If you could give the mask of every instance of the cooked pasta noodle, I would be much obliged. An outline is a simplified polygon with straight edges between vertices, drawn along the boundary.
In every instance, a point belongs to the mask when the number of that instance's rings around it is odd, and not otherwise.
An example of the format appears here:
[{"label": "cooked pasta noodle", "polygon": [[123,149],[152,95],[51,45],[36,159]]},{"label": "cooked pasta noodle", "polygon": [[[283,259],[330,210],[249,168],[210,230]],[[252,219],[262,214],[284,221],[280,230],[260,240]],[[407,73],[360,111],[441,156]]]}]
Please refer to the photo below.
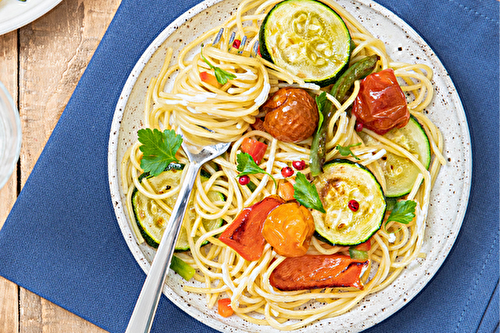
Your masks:
[{"label": "cooked pasta noodle", "polygon": [[[194,278],[202,284],[185,284],[184,289],[189,292],[205,294],[208,308],[212,308],[219,297],[229,297],[235,314],[249,322],[261,325],[268,325],[281,330],[294,330],[326,317],[338,316],[350,310],[367,295],[382,290],[391,284],[408,264],[420,257],[431,191],[441,166],[446,162],[443,156],[443,141],[440,131],[423,112],[433,99],[432,68],[423,64],[407,64],[391,60],[382,41],[374,37],[342,7],[331,1],[327,2],[345,21],[356,46],[352,52],[351,63],[371,54],[378,54],[377,71],[392,67],[408,99],[408,108],[423,126],[430,140],[433,157],[429,171],[405,148],[367,129],[362,132],[377,140],[377,145],[367,145],[354,129],[356,117],[348,111],[360,89],[357,81],[351,94],[343,104],[327,95],[337,110],[328,125],[326,161],[341,157],[335,146],[362,143],[351,150],[360,160],[356,162],[369,167],[385,191],[386,184],[379,162],[388,152],[409,159],[421,172],[407,198],[417,202],[416,218],[409,224],[390,222],[372,237],[369,266],[362,276],[364,289],[344,288],[298,291],[280,291],[270,286],[269,275],[286,258],[277,254],[268,243],[260,260],[251,262],[245,260],[215,237],[223,232],[241,210],[278,191],[269,175],[263,174],[249,175],[255,187],[253,191],[237,182],[236,157],[244,138],[252,138],[267,143],[269,147],[259,166],[280,182],[284,179],[279,170],[296,160],[309,160],[311,138],[297,144],[281,142],[265,132],[253,130],[251,126],[260,115],[259,107],[267,100],[269,94],[284,86],[304,87],[314,96],[322,92],[318,86],[310,84],[255,55],[253,49],[258,40],[259,25],[266,14],[279,0],[245,0],[225,23],[206,32],[182,50],[173,64],[172,49],[167,52],[164,65],[156,78],[152,78],[145,99],[145,126],[150,128],[182,130],[199,138],[208,138],[233,143],[229,152],[204,166],[204,170],[211,176],[204,181],[198,176],[192,196],[197,219],[184,222],[191,250],[178,256],[198,270]],[[123,191],[127,193],[128,210],[131,222],[135,219],[131,206],[131,193],[136,189],[156,202],[161,208],[170,213],[172,209],[164,200],[178,194],[179,186],[156,194],[147,179],[139,180],[142,170],[140,166],[141,154],[138,142],[129,148],[123,159],[121,171]],[[236,78],[218,88],[200,80],[200,72],[212,70],[202,57],[213,65],[235,74]],[[308,253],[313,254],[346,253],[347,247],[329,245],[313,237]],[[201,220],[222,218],[226,223],[218,229],[205,231]],[[245,35],[249,42],[238,50],[229,48],[232,31],[240,41]],[[208,196],[209,190],[223,193],[225,200],[214,201]],[[181,149],[177,155],[181,163],[189,163]],[[143,241],[136,225],[132,223],[138,242]],[[218,43],[211,45],[222,27],[223,32]],[[307,168],[300,171],[307,176],[311,171]],[[311,302],[317,302],[316,307],[307,307]]]}]

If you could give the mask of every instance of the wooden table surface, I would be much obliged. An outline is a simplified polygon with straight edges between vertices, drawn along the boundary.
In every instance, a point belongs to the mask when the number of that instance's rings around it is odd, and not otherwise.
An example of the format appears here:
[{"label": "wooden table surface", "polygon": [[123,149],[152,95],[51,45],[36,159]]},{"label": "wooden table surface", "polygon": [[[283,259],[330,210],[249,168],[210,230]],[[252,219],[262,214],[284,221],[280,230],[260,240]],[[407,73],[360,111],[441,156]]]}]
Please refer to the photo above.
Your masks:
[{"label": "wooden table surface", "polygon": [[[23,135],[20,157],[17,167],[7,184],[0,191],[0,228],[2,227],[14,203],[36,162],[80,78],[119,6],[120,0],[63,0],[60,4],[39,19],[17,30],[0,36],[0,79],[13,97],[19,110]],[[0,333],[70,333],[74,332],[101,333],[105,331],[23,288],[5,279],[0,276]]]}]

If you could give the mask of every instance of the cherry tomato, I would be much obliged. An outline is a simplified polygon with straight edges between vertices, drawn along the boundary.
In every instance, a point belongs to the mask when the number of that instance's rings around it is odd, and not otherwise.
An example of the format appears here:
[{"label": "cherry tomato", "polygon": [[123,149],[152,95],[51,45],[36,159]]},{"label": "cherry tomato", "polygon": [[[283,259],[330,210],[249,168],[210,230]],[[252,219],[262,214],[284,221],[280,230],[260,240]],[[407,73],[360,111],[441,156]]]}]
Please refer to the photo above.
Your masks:
[{"label": "cherry tomato", "polygon": [[305,169],[306,165],[306,162],[304,160],[300,160],[298,161],[294,161],[292,162],[292,166],[297,170],[301,171],[301,170]]},{"label": "cherry tomato", "polygon": [[281,172],[282,176],[286,178],[292,176],[294,173],[293,169],[290,167],[285,167],[283,168],[282,168]]},{"label": "cherry tomato", "polygon": [[405,95],[398,83],[393,70],[389,68],[369,75],[361,82],[360,90],[354,102],[352,112],[365,127],[381,135],[396,127],[400,128],[404,126],[408,123],[410,116],[407,106]]},{"label": "cherry tomato", "polygon": [[315,229],[315,225],[312,215],[308,209],[294,201],[280,205],[272,210],[268,215],[264,223],[262,234],[267,242],[272,245],[275,251],[282,256],[291,257],[296,257],[304,255],[307,251],[313,234]]}]

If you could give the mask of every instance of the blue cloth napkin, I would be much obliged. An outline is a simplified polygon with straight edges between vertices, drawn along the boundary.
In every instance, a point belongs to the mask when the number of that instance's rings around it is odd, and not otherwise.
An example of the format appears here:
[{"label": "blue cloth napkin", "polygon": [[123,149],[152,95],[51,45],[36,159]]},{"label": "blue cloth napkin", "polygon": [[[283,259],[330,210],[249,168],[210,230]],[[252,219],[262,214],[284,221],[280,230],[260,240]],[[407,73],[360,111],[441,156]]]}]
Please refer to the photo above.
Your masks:
[{"label": "blue cloth napkin", "polygon": [[[200,1],[196,0],[171,1],[161,0],[140,1],[124,0],[75,91],[0,233],[0,275],[28,289],[111,332],[124,332],[145,276],[129,251],[116,222],[108,188],[107,167],[108,137],[114,110],[121,90],[133,66],[150,43],[173,19]],[[499,102],[499,1],[492,0],[376,0],[408,23],[426,40],[443,62],[456,86],[464,105],[471,133],[474,167],[469,207],[458,239],[449,256],[439,271],[423,291],[398,313],[367,331],[371,333],[390,332],[498,332],[498,266],[499,202],[498,198],[499,124],[498,120]],[[213,330],[193,319],[163,297],[153,327],[153,332],[208,332]]]}]

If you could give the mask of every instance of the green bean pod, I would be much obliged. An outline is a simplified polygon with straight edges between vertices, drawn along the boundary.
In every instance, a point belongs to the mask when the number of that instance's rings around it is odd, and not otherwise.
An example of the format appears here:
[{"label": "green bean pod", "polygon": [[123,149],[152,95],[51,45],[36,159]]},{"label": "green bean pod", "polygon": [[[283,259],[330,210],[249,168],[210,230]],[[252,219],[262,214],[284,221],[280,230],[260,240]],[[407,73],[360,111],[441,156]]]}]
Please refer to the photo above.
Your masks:
[{"label": "green bean pod", "polygon": [[[354,84],[355,81],[362,79],[371,73],[375,69],[378,58],[377,54],[363,58],[348,68],[335,83],[332,88],[330,94],[335,97],[338,101],[343,102],[346,97],[348,92]],[[326,138],[328,125],[336,110],[332,104],[328,100],[324,106],[322,111],[324,119],[321,126],[314,135],[310,153],[310,168],[312,176],[318,176],[322,171],[322,167],[325,161],[326,151]]]}]

